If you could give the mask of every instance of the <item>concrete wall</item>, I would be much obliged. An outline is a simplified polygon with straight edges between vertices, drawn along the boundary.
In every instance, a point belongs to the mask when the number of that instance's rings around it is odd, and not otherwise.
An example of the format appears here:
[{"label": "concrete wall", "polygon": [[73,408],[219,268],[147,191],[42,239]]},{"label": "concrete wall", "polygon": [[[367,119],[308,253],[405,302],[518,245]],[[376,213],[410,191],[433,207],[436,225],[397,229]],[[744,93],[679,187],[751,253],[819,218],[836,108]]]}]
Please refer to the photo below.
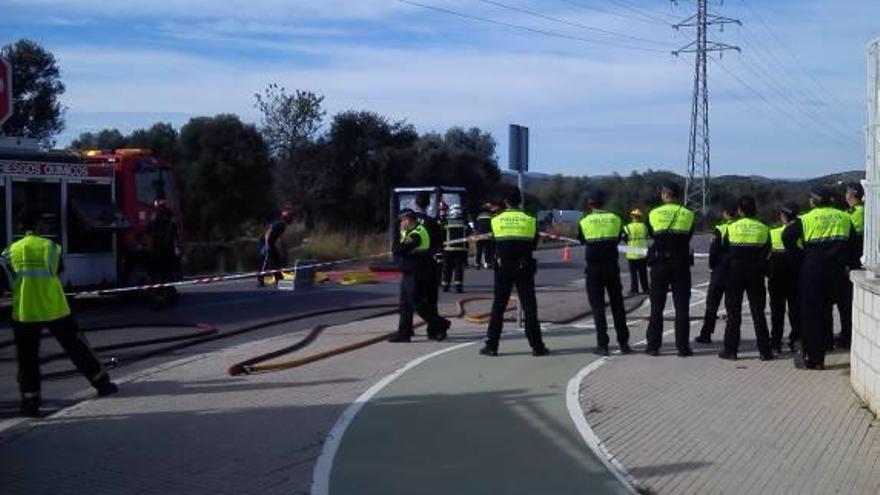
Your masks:
[{"label": "concrete wall", "polygon": [[865,271],[860,270],[851,272],[851,278],[854,284],[853,317],[853,333],[851,351],[851,384],[856,393],[869,407],[876,415],[880,416],[880,279],[875,278],[871,279],[867,278]]}]

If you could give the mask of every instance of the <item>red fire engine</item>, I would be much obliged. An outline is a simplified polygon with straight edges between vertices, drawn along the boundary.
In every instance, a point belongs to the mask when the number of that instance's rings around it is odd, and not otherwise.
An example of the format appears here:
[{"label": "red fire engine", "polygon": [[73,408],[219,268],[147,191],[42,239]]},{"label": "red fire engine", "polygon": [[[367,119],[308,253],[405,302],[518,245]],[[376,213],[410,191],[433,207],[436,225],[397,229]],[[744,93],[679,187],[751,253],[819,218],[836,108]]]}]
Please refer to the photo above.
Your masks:
[{"label": "red fire engine", "polygon": [[40,233],[62,245],[64,270],[62,278],[67,287],[92,287],[142,283],[150,280],[145,230],[154,214],[154,201],[163,198],[171,210],[177,225],[181,225],[179,201],[171,168],[144,149],[121,149],[113,151],[90,151],[80,154],[69,152],[0,148],[0,244],[7,245],[24,235],[17,218],[25,207],[37,209],[42,215]]}]

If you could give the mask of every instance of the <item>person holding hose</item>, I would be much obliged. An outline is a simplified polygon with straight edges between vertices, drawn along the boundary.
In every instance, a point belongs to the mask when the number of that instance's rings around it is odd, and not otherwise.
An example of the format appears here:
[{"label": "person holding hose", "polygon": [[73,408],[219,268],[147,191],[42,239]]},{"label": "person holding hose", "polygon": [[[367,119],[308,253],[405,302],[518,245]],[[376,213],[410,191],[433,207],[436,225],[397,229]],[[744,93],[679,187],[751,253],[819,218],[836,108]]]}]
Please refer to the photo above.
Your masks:
[{"label": "person holding hose", "polygon": [[80,373],[86,377],[101,397],[116,393],[118,389],[89,345],[71,313],[59,275],[63,270],[60,246],[49,239],[37,235],[41,215],[35,211],[25,211],[20,220],[26,235],[3,250],[4,267],[11,278],[12,298],[12,324],[18,364],[18,377],[21,400],[20,410],[23,415],[29,417],[40,417],[41,381],[39,351],[42,329],[47,328],[71,359]]}]

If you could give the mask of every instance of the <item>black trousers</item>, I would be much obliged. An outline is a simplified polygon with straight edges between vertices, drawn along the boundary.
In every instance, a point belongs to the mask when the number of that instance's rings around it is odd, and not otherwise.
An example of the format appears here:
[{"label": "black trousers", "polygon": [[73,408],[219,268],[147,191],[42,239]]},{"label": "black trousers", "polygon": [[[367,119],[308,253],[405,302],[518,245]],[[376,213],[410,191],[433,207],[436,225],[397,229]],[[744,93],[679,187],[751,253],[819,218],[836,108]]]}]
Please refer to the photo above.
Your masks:
[{"label": "black trousers", "polygon": [[[282,257],[276,246],[268,246],[265,251],[265,253],[260,260],[260,271],[268,271],[283,268]],[[265,275],[258,275],[258,286],[264,286],[264,279]],[[280,280],[283,278],[279,271],[273,274],[276,281]]]},{"label": "black trousers", "polygon": [[841,285],[845,272],[845,268],[830,263],[826,260],[807,254],[802,265],[800,282],[800,300],[801,330],[805,356],[811,363],[824,365],[825,354],[833,337],[833,304],[839,299],[838,292],[843,289]]},{"label": "black trousers", "polygon": [[727,318],[724,335],[724,350],[728,353],[736,355],[739,347],[741,332],[743,294],[747,294],[756,336],[757,345],[760,353],[764,355],[771,354],[770,337],[765,314],[766,302],[766,290],[764,282],[764,276],[761,269],[750,263],[741,263],[731,262],[730,268],[727,273],[724,295]]},{"label": "black trousers", "polygon": [[711,272],[709,285],[707,291],[703,324],[700,332],[700,336],[705,338],[710,336],[714,333],[717,321],[717,314],[724,296],[725,290],[724,278],[725,270],[719,267]]},{"label": "black trousers", "polygon": [[587,296],[592,310],[593,318],[597,334],[597,342],[599,347],[607,347],[609,342],[605,302],[605,295],[607,291],[618,342],[621,346],[628,344],[629,334],[623,300],[619,266],[616,262],[587,262],[585,275]]},{"label": "black trousers", "polygon": [[516,287],[517,293],[524,315],[525,333],[528,341],[533,350],[543,349],[544,345],[538,319],[534,279],[536,265],[534,260],[507,260],[501,259],[496,265],[494,273],[494,297],[489,325],[487,331],[486,345],[491,348],[497,350],[502,330],[504,315],[513,287]]},{"label": "black trousers", "polygon": [[634,293],[639,292],[639,284],[641,283],[642,291],[648,291],[649,289],[647,265],[647,259],[639,259],[637,260],[628,260],[631,284],[630,291]]},{"label": "black trousers", "polygon": [[476,244],[475,264],[479,266],[483,263],[490,266],[494,264],[494,243],[490,240],[479,240]]},{"label": "black trousers", "polygon": [[409,337],[413,335],[413,314],[417,314],[428,324],[426,332],[429,336],[435,335],[444,321],[437,311],[436,302],[432,304],[431,294],[436,294],[435,275],[436,269],[432,261],[420,269],[404,273],[400,287],[398,336]]},{"label": "black trousers", "polygon": [[773,272],[768,279],[768,288],[770,299],[771,323],[771,344],[775,348],[781,345],[784,333],[785,319],[787,310],[790,329],[789,342],[793,343],[800,339],[799,274],[797,270],[778,270]]},{"label": "black trousers", "polygon": [[18,366],[18,378],[20,391],[23,399],[39,400],[41,379],[39,359],[39,351],[41,339],[41,333],[44,328],[48,329],[70,358],[78,370],[94,385],[109,380],[109,376],[89,345],[83,333],[79,331],[76,321],[69,315],[60,319],[47,322],[31,323],[13,322],[12,325],[16,347]]},{"label": "black trousers", "polygon": [[462,287],[463,283],[464,270],[467,263],[468,255],[467,251],[449,251],[443,253],[443,262],[442,285],[447,289],[451,284],[457,287]]},{"label": "black trousers", "polygon": [[650,294],[651,314],[646,334],[648,350],[659,350],[662,344],[663,324],[663,315],[666,302],[667,292],[671,287],[675,312],[675,340],[676,346],[679,351],[689,350],[689,308],[691,285],[691,275],[688,258],[659,260],[652,265],[651,270]]},{"label": "black trousers", "polygon": [[852,330],[852,312],[853,290],[853,285],[845,270],[842,270],[840,274],[838,297],[836,302],[841,326],[840,337],[848,346],[851,342]]}]

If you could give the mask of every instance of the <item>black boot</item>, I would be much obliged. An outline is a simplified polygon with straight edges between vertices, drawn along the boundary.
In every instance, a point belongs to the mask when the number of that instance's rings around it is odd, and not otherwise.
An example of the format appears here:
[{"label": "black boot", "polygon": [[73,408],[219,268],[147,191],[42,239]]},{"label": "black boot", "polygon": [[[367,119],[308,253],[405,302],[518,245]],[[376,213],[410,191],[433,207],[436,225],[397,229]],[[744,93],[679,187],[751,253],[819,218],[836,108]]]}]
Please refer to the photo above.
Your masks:
[{"label": "black boot", "polygon": [[23,416],[31,418],[37,418],[41,417],[40,406],[40,400],[37,398],[31,398],[29,399],[23,399],[20,405],[20,411]]}]

